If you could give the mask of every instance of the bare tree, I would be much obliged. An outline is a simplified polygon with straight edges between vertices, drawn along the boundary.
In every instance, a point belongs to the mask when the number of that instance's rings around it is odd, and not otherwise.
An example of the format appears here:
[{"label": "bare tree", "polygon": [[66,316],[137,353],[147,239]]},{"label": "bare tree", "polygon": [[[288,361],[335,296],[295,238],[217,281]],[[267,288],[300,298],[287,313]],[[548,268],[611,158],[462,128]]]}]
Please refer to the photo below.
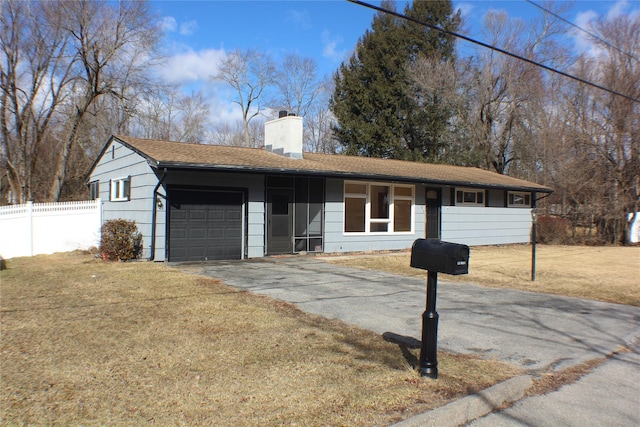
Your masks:
[{"label": "bare tree", "polygon": [[21,203],[32,200],[34,188],[33,177],[41,148],[50,137],[49,129],[56,112],[69,94],[73,76],[72,71],[73,63],[67,57],[67,48],[70,36],[62,29],[62,16],[48,13],[46,2],[3,1],[0,5],[0,101],[0,153],[6,166],[7,179],[15,201]]},{"label": "bare tree", "polygon": [[[75,167],[79,162],[70,162],[73,156],[82,156],[86,151],[78,137],[83,136],[89,141],[95,130],[86,126],[102,113],[102,108],[112,108],[111,115],[119,118],[113,128],[123,130],[132,114],[126,110],[137,93],[131,89],[147,82],[148,63],[159,35],[146,3],[142,1],[121,1],[114,3],[91,1],[27,2],[7,0],[1,3],[0,54],[1,111],[0,126],[2,135],[0,155],[7,166],[7,178],[18,202],[34,199],[53,201],[60,199],[70,166]],[[102,102],[104,98],[118,99],[118,103]]]},{"label": "bare tree", "polygon": [[189,95],[183,95],[178,102],[178,107],[180,111],[180,121],[179,126],[180,132],[177,139],[173,140],[195,143],[204,141],[209,123],[209,117],[210,109],[201,92],[193,92]]},{"label": "bare tree", "polygon": [[210,143],[214,145],[239,146],[245,145],[244,136],[244,127],[239,120],[235,123],[224,122],[214,125],[212,129]]},{"label": "bare tree", "polygon": [[328,106],[330,97],[334,90],[332,79],[325,79],[319,83],[317,93],[309,107],[305,112],[304,147],[306,151],[330,154],[334,154],[338,152],[339,143],[335,138],[332,130],[335,120]]},{"label": "bare tree", "polygon": [[[521,61],[490,50],[483,50],[475,57],[459,60],[455,63],[437,58],[419,61],[412,68],[414,84],[434,96],[449,109],[452,115],[448,129],[442,134],[444,139],[438,159],[445,162],[483,167],[497,172],[536,180],[537,161],[533,158],[538,154],[536,133],[540,128],[536,115],[546,110],[545,104],[547,77],[538,69]],[[526,26],[522,21],[510,18],[504,11],[492,11],[487,14],[484,19],[486,38],[489,43],[537,61],[558,61],[565,55],[555,40],[560,31],[556,20],[547,19]]]},{"label": "bare tree", "polygon": [[[571,125],[571,139],[577,151],[585,154],[590,170],[599,172],[592,174],[592,179],[596,179],[598,184],[591,191],[597,198],[596,205],[601,207],[593,218],[597,226],[598,233],[603,240],[611,243],[628,241],[630,223],[625,217],[639,211],[640,141],[640,105],[628,99],[580,84],[571,84],[569,88],[568,101],[563,110],[568,112],[566,119]],[[594,50],[583,55],[576,63],[576,70],[582,77],[634,98],[640,98],[640,63],[636,58],[640,57],[640,17],[622,16],[615,18],[598,20],[592,29],[598,33],[601,40],[594,40]]]},{"label": "bare tree", "polygon": [[243,50],[235,50],[229,53],[222,61],[218,69],[218,73],[211,78],[215,80],[220,80],[226,82],[235,90],[237,97],[233,102],[240,106],[242,115],[244,138],[245,146],[251,146],[250,122],[262,112],[265,92],[274,82],[275,68],[272,61],[268,55],[256,49]]},{"label": "bare tree", "polygon": [[204,142],[207,136],[210,108],[201,92],[193,92],[187,95],[181,92],[178,86],[172,85],[157,85],[149,88],[145,93],[140,95],[135,107],[135,116],[132,120],[128,132],[130,134],[146,138],[184,142],[197,143]]},{"label": "bare tree", "polygon": [[153,25],[147,2],[138,1],[121,1],[112,7],[106,3],[83,0],[79,1],[64,1],[49,4],[48,14],[59,14],[63,17],[62,28],[70,37],[71,42],[69,51],[75,62],[73,85],[66,107],[70,118],[65,127],[65,135],[61,142],[60,152],[54,172],[54,178],[49,191],[49,200],[58,200],[65,180],[70,154],[83,120],[96,100],[103,96],[111,96],[123,99],[127,97],[127,87],[146,79],[147,61],[159,39],[159,29]]},{"label": "bare tree", "polygon": [[274,82],[278,92],[275,102],[279,109],[283,109],[293,113],[299,116],[306,116],[310,109],[314,107],[314,102],[321,93],[322,88],[322,84],[317,78],[317,64],[313,59],[307,58],[303,58],[296,54],[288,54],[276,73]]}]

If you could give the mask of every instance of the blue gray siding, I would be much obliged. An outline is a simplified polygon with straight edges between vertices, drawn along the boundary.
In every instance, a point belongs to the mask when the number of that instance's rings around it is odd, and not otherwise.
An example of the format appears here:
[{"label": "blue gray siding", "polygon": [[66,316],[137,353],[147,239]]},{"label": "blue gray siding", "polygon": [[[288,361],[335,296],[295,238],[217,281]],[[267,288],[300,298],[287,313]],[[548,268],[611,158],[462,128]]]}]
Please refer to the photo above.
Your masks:
[{"label": "blue gray siding", "polygon": [[530,209],[520,208],[470,207],[442,206],[442,240],[474,246],[481,245],[493,245],[519,243],[529,243],[532,222]]},{"label": "blue gray siding", "polygon": [[387,235],[381,234],[344,234],[344,202],[343,198],[344,180],[340,179],[327,179],[326,183],[324,251],[328,253],[339,252],[371,251],[382,250],[397,250],[410,248],[416,238],[424,237],[425,231],[424,200],[425,192],[423,185],[416,185],[415,192],[416,201],[414,231],[413,233],[396,233]]},{"label": "blue gray siding", "polygon": [[[442,187],[441,234],[442,240],[474,246],[522,243],[530,243],[531,222],[531,209],[505,207],[505,192],[501,190],[487,190],[490,207],[474,206],[451,206],[451,187]],[[410,248],[415,239],[425,237],[425,186],[418,184],[415,189],[415,214],[414,233],[409,234],[371,235],[360,234],[350,235],[343,232],[344,203],[343,198],[343,179],[327,179],[326,189],[325,244],[325,252],[341,252],[387,250],[396,250]]]},{"label": "blue gray siding", "polygon": [[[100,180],[100,196],[104,202],[103,220],[122,218],[136,221],[143,238],[143,257],[150,257],[153,191],[158,182],[158,176],[144,158],[116,141],[112,141],[114,157],[110,145],[91,173],[90,181]],[[476,206],[451,206],[451,187],[442,187],[441,234],[442,240],[471,245],[488,245],[530,242],[531,220],[530,209],[505,207],[505,192],[500,190],[487,190],[488,207]],[[329,253],[408,249],[415,240],[425,236],[425,185],[415,183],[414,225],[413,232],[384,234],[344,233],[344,179],[327,178],[325,188],[324,242],[323,251]],[[246,195],[245,206],[245,235],[246,255],[251,258],[265,256],[265,175],[246,173],[230,173],[190,170],[170,170],[158,192],[166,196],[165,186],[200,187],[243,191]],[[164,199],[162,205],[157,211],[155,241],[155,260],[166,260],[167,203]],[[130,201],[114,202],[109,201],[109,180],[131,176]]]},{"label": "blue gray siding", "polygon": [[[103,221],[118,219],[134,220],[143,237],[143,252],[142,257],[150,257],[150,246],[152,214],[153,190],[158,181],[157,176],[144,158],[116,141],[113,141],[111,145],[107,148],[92,172],[90,181],[100,180],[100,197],[103,202]],[[110,180],[127,177],[131,177],[130,201],[110,202]],[[158,230],[164,230],[164,216],[158,216]],[[162,252],[164,249],[164,242],[162,242]]]},{"label": "blue gray siding", "polygon": [[[114,158],[111,157],[111,147],[108,148],[93,170],[90,181],[100,180],[100,196],[104,202],[103,221],[122,218],[135,221],[143,237],[143,257],[150,257],[151,229],[153,202],[153,191],[159,179],[147,162],[142,156],[114,141]],[[197,186],[221,189],[237,189],[246,192],[245,208],[247,217],[246,236],[247,256],[251,258],[264,256],[265,210],[264,176],[255,174],[239,174],[192,171],[170,171],[157,192],[166,196],[165,185]],[[155,260],[164,260],[168,257],[166,251],[167,215],[167,201],[163,200],[162,207],[157,209],[155,243]],[[131,176],[131,192],[129,201],[109,202],[109,180]]]}]

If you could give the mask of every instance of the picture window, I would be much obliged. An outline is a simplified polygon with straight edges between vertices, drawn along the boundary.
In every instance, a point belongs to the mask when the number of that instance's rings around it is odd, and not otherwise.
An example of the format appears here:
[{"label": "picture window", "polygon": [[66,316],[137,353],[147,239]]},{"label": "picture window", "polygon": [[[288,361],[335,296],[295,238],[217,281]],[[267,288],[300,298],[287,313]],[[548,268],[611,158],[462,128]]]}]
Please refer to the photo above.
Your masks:
[{"label": "picture window", "polygon": [[412,232],[414,220],[414,186],[396,185],[380,183],[345,182],[344,208],[344,233],[389,233]]}]

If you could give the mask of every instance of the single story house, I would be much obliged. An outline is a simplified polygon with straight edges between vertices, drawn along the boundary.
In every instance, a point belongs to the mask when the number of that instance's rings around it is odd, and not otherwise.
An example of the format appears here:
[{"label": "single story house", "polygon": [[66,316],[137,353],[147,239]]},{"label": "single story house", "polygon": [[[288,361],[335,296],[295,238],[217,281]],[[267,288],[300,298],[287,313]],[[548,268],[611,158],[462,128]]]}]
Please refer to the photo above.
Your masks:
[{"label": "single story house", "polygon": [[249,258],[306,252],[330,253],[406,249],[418,238],[425,237],[470,245],[486,245],[530,242],[531,210],[539,193],[552,193],[551,188],[476,168],[341,155],[302,153],[302,118],[284,114],[279,118],[265,123],[265,148],[245,148],[182,143],[117,136],[111,137],[90,170],[88,182],[92,197],[103,199],[103,221],[118,218],[135,220],[143,237],[143,257],[159,261],[188,261]]}]

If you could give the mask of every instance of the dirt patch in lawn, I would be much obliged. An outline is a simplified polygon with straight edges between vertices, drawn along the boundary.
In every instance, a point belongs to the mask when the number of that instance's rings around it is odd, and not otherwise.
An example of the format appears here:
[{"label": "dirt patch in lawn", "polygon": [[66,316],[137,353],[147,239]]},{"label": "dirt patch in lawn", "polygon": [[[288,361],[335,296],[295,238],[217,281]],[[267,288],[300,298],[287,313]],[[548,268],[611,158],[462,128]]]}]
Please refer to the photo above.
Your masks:
[{"label": "dirt patch in lawn", "polygon": [[[474,283],[491,287],[499,287],[569,296],[630,305],[640,306],[640,247],[622,247],[618,246],[600,247],[538,245],[536,257],[536,280],[531,282],[531,247],[527,245],[511,245],[507,246],[471,247],[468,275],[457,276],[441,275],[439,281]],[[426,272],[409,266],[410,252],[382,255],[367,255],[343,257],[324,257],[326,261],[346,266],[381,270],[399,274],[426,277]]]},{"label": "dirt patch in lawn", "polygon": [[291,305],[236,290],[218,282],[191,275],[153,263],[105,263],[88,254],[72,253],[7,260],[8,269],[0,272],[1,347],[0,352],[0,415],[2,424],[47,425],[264,425],[386,425],[489,386],[519,373],[516,368],[501,363],[439,353],[440,379],[420,378],[408,361],[419,357],[415,349],[410,357],[396,345],[385,341],[381,336],[334,321],[303,313]]}]

